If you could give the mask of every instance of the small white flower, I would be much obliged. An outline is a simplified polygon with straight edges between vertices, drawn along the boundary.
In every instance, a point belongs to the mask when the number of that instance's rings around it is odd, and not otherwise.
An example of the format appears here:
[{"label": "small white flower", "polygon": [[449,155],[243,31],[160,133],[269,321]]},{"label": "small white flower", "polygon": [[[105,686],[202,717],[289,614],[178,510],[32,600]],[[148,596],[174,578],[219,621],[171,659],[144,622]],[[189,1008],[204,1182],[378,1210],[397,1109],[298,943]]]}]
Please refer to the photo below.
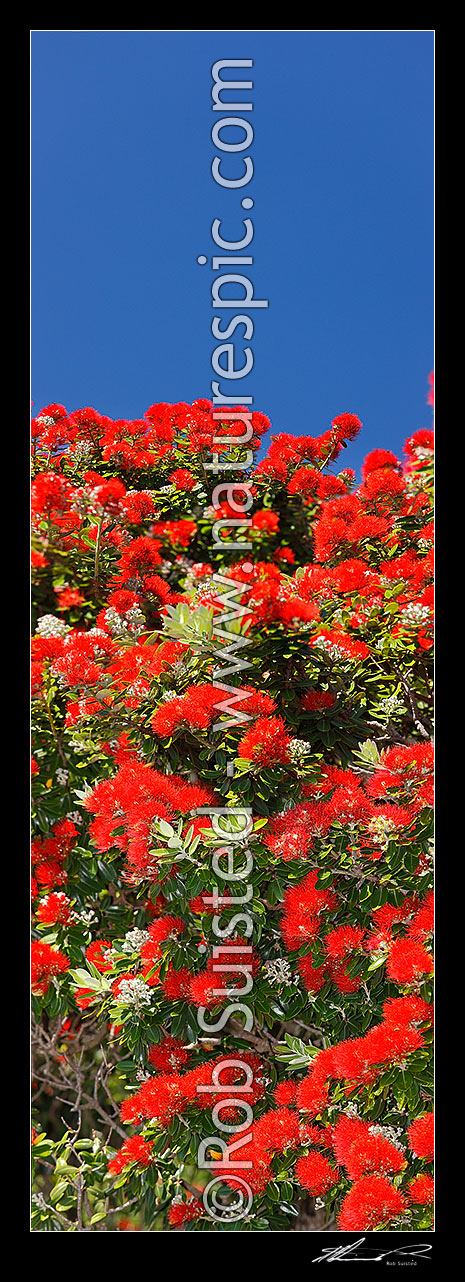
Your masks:
[{"label": "small white flower", "polygon": [[69,626],[61,619],[51,614],[43,615],[38,622],[36,630],[36,635],[45,638],[60,637],[64,637],[70,630]]},{"label": "small white flower", "polygon": [[79,442],[73,452],[73,458],[76,465],[79,466],[89,460],[92,456],[94,452],[94,447],[92,443],[88,442]]},{"label": "small white flower", "polygon": [[404,1151],[404,1146],[400,1140],[402,1133],[402,1128],[395,1128],[390,1126],[372,1125],[369,1128],[370,1133],[376,1136],[377,1135],[387,1139],[397,1148],[403,1153]]},{"label": "small white flower", "polygon": [[126,953],[139,952],[142,946],[150,937],[148,931],[135,928],[126,934],[125,938],[121,945],[121,951]]},{"label": "small white flower", "polygon": [[45,1200],[43,1195],[40,1191],[39,1193],[32,1193],[32,1203],[36,1206],[41,1210],[45,1210],[47,1209]]},{"label": "small white flower", "polygon": [[415,492],[429,487],[429,479],[428,475],[422,472],[417,472],[406,475],[405,479],[406,489],[408,493],[415,493]]},{"label": "small white flower", "polygon": [[267,961],[263,967],[264,973],[269,983],[272,984],[287,985],[293,983],[293,977],[291,967],[287,959],[280,957],[273,960]]},{"label": "small white flower", "polygon": [[82,824],[82,816],[79,811],[71,811],[67,813],[67,818],[71,821],[78,825]]},{"label": "small white flower", "polygon": [[402,699],[396,694],[385,697],[379,704],[379,708],[380,712],[384,713],[387,717],[391,717],[397,713],[405,710],[405,706]]},{"label": "small white flower", "polygon": [[313,643],[315,647],[325,652],[328,656],[334,660],[341,660],[347,662],[354,662],[353,658],[349,655],[333,641],[332,641],[325,637],[316,637]]},{"label": "small white flower", "polygon": [[119,986],[118,995],[118,999],[121,1004],[133,1007],[137,1014],[143,1007],[151,1006],[153,995],[153,991],[142,979],[136,976],[130,979],[123,979]]},{"label": "small white flower", "polygon": [[96,913],[91,910],[84,910],[80,912],[72,912],[72,921],[79,921],[85,925],[90,925],[97,921],[98,917]]},{"label": "small white flower", "polygon": [[427,606],[411,602],[401,611],[401,618],[404,623],[414,625],[420,625],[426,623],[430,617],[430,608]]},{"label": "small white flower", "polygon": [[392,833],[396,831],[396,826],[393,820],[385,816],[377,816],[370,820],[368,827],[371,836],[375,844],[380,846],[383,850],[387,849],[388,844]]},{"label": "small white flower", "polygon": [[290,755],[293,763],[298,764],[311,753],[311,746],[308,742],[294,737],[290,742],[289,749]]},{"label": "small white flower", "polygon": [[112,635],[118,638],[124,639],[128,637],[138,637],[145,628],[145,619],[143,613],[138,607],[135,606],[122,613],[110,607],[105,611],[105,622]]}]

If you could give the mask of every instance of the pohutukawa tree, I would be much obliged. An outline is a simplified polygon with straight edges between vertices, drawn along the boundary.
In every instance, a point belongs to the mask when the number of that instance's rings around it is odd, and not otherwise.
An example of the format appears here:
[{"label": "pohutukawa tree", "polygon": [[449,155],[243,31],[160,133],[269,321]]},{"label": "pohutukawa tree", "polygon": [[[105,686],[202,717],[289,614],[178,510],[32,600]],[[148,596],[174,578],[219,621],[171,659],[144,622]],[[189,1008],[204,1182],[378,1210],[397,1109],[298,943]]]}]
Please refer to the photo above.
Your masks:
[{"label": "pohutukawa tree", "polygon": [[233,422],[202,399],[191,405],[152,404],[141,421],[113,421],[88,408],[68,414],[62,405],[48,405],[33,422],[33,885],[32,1002],[34,1018],[33,1149],[35,1172],[32,1225],[35,1231],[292,1231],[302,1207],[341,1230],[430,1229],[432,1221],[433,1114],[432,1109],[432,430],[419,430],[406,443],[403,464],[388,450],[375,449],[364,461],[361,480],[335,462],[362,426],[354,414],[342,413],[322,435],[273,435],[266,455],[254,462],[269,419],[238,407]]}]

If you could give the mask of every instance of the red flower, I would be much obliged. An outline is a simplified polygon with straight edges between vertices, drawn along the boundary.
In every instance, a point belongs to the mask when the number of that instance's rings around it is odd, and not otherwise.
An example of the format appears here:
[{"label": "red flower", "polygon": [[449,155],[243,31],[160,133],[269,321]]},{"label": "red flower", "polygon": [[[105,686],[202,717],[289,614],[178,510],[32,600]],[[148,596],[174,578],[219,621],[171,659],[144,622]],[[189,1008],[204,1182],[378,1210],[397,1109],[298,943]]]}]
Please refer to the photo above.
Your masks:
[{"label": "red flower", "polygon": [[32,991],[35,996],[43,996],[47,991],[53,979],[68,970],[70,966],[70,960],[60,951],[45,943],[38,941],[33,941],[31,947],[31,975]]},{"label": "red flower", "polygon": [[344,1231],[373,1230],[383,1224],[390,1225],[395,1218],[403,1215],[407,1208],[406,1198],[385,1178],[377,1176],[368,1176],[356,1181],[344,1199],[338,1219],[338,1225]]},{"label": "red flower", "polygon": [[193,1195],[191,1194],[184,1199],[180,1195],[176,1195],[172,1201],[168,1213],[168,1221],[172,1226],[177,1227],[196,1219],[200,1218],[204,1213],[203,1203]]},{"label": "red flower", "polygon": [[408,1129],[408,1135],[410,1146],[416,1156],[427,1161],[433,1160],[434,1155],[434,1113],[431,1111],[425,1113],[416,1119]]},{"label": "red flower", "polygon": [[169,699],[158,707],[151,721],[152,728],[159,737],[165,737],[171,734],[176,727],[184,723],[191,729],[206,729],[214,718],[216,711],[221,700],[221,691],[211,685],[190,685],[182,695]]},{"label": "red flower", "polygon": [[290,1081],[278,1083],[273,1093],[277,1105],[281,1108],[288,1108],[295,1107],[296,1103],[297,1089],[297,1083]]},{"label": "red flower", "polygon": [[348,925],[339,927],[328,933],[325,939],[325,950],[328,957],[335,961],[340,960],[348,956],[355,950],[360,950],[364,939],[365,933],[361,928]]},{"label": "red flower", "polygon": [[407,1185],[407,1193],[411,1201],[420,1205],[430,1205],[434,1203],[434,1198],[435,1194],[433,1178],[427,1174],[419,1174]]},{"label": "red flower", "polygon": [[183,1113],[187,1105],[189,1096],[186,1091],[183,1078],[177,1073],[170,1076],[156,1076],[149,1079],[144,1083],[136,1094],[124,1102],[121,1109],[121,1116],[123,1120],[130,1121],[136,1120],[137,1116],[158,1120],[162,1123],[168,1124],[176,1114]]},{"label": "red flower", "polygon": [[170,482],[175,485],[178,490],[184,490],[188,491],[192,490],[196,482],[193,474],[188,469],[177,469],[172,472],[169,478]]},{"label": "red flower", "polygon": [[336,429],[339,440],[353,440],[362,428],[362,424],[358,416],[347,413],[342,413],[332,420],[332,427]]},{"label": "red flower", "polygon": [[337,701],[336,696],[327,691],[323,691],[311,690],[303,697],[301,705],[303,710],[319,713],[334,707]]},{"label": "red flower", "polygon": [[254,1143],[265,1152],[279,1153],[290,1147],[296,1147],[300,1142],[300,1133],[299,1120],[296,1113],[282,1107],[266,1113],[253,1126]]},{"label": "red flower", "polygon": [[90,943],[86,949],[86,959],[91,962],[96,969],[101,973],[105,972],[112,969],[112,961],[107,959],[106,953],[112,948],[111,941],[103,939]]},{"label": "red flower", "polygon": [[372,1172],[378,1175],[384,1175],[400,1172],[406,1165],[404,1152],[395,1145],[374,1126],[368,1126],[362,1119],[344,1116],[339,1118],[333,1132],[332,1146],[338,1162],[344,1166],[351,1179],[357,1179]]},{"label": "red flower", "polygon": [[279,515],[268,509],[263,509],[255,512],[252,518],[252,529],[262,533],[271,535],[277,532],[279,525]]},{"label": "red flower", "polygon": [[176,970],[170,966],[162,982],[161,986],[166,996],[174,1001],[182,999],[189,999],[191,994],[191,989],[192,975],[186,967]]},{"label": "red flower", "polygon": [[189,1054],[184,1045],[179,1039],[168,1036],[160,1043],[152,1046],[148,1054],[148,1060],[157,1070],[166,1070],[170,1071],[179,1069],[189,1060]]},{"label": "red flower", "polygon": [[389,468],[400,472],[402,465],[393,453],[389,450],[375,449],[368,454],[365,458],[362,467],[362,476],[365,481],[370,474],[380,468]]},{"label": "red flower", "polygon": [[79,605],[83,603],[85,598],[79,590],[68,587],[64,587],[58,591],[56,588],[58,595],[58,609],[61,611],[69,609]]},{"label": "red flower", "polygon": [[127,1139],[113,1159],[108,1162],[108,1169],[111,1174],[119,1174],[125,1167],[133,1163],[146,1168],[150,1163],[153,1146],[153,1141],[146,1141],[141,1135],[136,1135]]},{"label": "red flower", "polygon": [[56,923],[65,924],[69,921],[71,910],[71,902],[67,896],[62,892],[54,892],[42,899],[36,910],[36,917],[44,924],[51,925]]},{"label": "red flower", "polygon": [[428,429],[421,429],[415,433],[405,442],[404,449],[407,456],[411,458],[416,458],[422,452],[427,455],[432,455],[434,448],[434,434],[432,430]]},{"label": "red flower", "polygon": [[44,555],[36,550],[32,549],[31,552],[31,564],[32,568],[38,569],[45,568],[49,563]]},{"label": "red flower", "polygon": [[328,979],[328,970],[323,966],[319,966],[315,967],[311,957],[300,957],[297,962],[297,967],[302,979],[307,992],[316,994],[324,985]]},{"label": "red flower", "polygon": [[252,761],[256,765],[264,767],[279,763],[286,764],[290,762],[290,749],[291,739],[287,733],[282,718],[278,717],[264,717],[258,719],[239,743],[238,754],[241,758]]},{"label": "red flower", "polygon": [[338,1181],[338,1173],[323,1154],[314,1151],[301,1158],[296,1163],[295,1172],[298,1182],[313,1196],[321,1196]]},{"label": "red flower", "polygon": [[396,983],[403,985],[408,985],[417,983],[433,972],[434,966],[433,959],[422,944],[408,938],[399,938],[391,946],[386,966],[387,975]]}]

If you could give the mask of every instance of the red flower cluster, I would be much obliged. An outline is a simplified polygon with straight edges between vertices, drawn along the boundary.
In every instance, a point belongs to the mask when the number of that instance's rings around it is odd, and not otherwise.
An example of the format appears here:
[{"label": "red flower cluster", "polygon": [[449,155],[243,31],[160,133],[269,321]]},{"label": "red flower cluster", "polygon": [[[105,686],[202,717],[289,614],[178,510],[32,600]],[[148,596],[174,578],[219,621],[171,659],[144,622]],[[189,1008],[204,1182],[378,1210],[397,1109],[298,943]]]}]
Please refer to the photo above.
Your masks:
[{"label": "red flower cluster", "polygon": [[54,948],[47,943],[36,940],[31,944],[31,978],[32,992],[37,996],[45,995],[53,979],[68,970],[70,965],[69,959],[59,950]]},{"label": "red flower cluster", "polygon": [[137,1134],[125,1140],[121,1148],[113,1159],[109,1162],[108,1167],[111,1174],[115,1175],[119,1174],[129,1165],[136,1162],[138,1166],[145,1167],[149,1165],[152,1156],[153,1142],[147,1141]]},{"label": "red flower cluster", "polygon": [[[118,1215],[125,1205],[118,1190],[127,1181],[129,1200],[153,1198],[168,1229],[199,1229],[206,1210],[182,1172],[197,1160],[200,1139],[214,1134],[214,1121],[230,1126],[208,1150],[212,1173],[218,1161],[226,1226],[231,1197],[242,1177],[250,1184],[255,1204],[250,1212],[274,1232],[286,1227],[289,1186],[323,1200],[343,1231],[373,1231],[431,1224],[433,1116],[430,1105],[429,1049],[432,1035],[432,722],[430,718],[433,616],[432,432],[422,429],[405,444],[404,463],[389,450],[375,449],[364,460],[361,479],[333,464],[362,426],[355,415],[342,413],[318,436],[277,434],[260,462],[242,469],[237,480],[231,465],[245,449],[256,451],[270,420],[254,411],[246,441],[244,406],[218,410],[210,401],[153,405],[137,420],[113,420],[89,408],[69,414],[62,405],[48,405],[33,421],[32,569],[36,597],[31,661],[35,740],[33,774],[33,993],[35,1014],[44,1011],[44,1036],[57,1027],[71,1061],[75,1049],[95,1078],[95,1054],[76,1030],[84,1025],[104,1030],[105,1054],[117,1077],[122,1120],[136,1130],[115,1154],[103,1140]],[[260,1058],[247,1050],[249,1030],[233,1013],[252,1011]],[[250,817],[250,834],[241,850],[238,812]],[[140,1227],[137,1217],[113,1221],[119,1231]],[[247,532],[227,527],[247,514]],[[244,885],[235,865],[252,863]],[[232,1150],[225,1172],[218,1149]],[[244,1124],[244,1103],[254,1110]]]},{"label": "red flower cluster", "polygon": [[344,1199],[338,1219],[339,1227],[344,1231],[374,1230],[383,1226],[395,1227],[395,1222],[400,1219],[407,1209],[408,1205],[405,1197],[387,1178],[373,1175],[356,1181]]},{"label": "red flower cluster", "polygon": [[93,839],[98,849],[105,852],[111,844],[127,851],[129,868],[138,876],[146,876],[150,872],[151,862],[150,850],[152,826],[155,819],[169,819],[211,802],[214,798],[211,790],[201,785],[187,783],[181,777],[164,775],[149,768],[147,764],[132,763],[122,766],[113,778],[99,783],[85,801],[86,809],[96,816],[90,827]]}]

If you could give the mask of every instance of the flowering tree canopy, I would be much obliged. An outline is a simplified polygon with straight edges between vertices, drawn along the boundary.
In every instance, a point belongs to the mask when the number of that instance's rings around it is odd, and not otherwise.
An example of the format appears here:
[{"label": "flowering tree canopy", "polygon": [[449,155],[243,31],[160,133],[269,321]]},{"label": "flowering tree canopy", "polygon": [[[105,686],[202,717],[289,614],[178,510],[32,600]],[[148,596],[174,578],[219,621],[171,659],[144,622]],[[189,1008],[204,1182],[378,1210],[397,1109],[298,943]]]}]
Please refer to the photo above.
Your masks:
[{"label": "flowering tree canopy", "polygon": [[202,399],[191,405],[153,404],[140,421],[111,420],[88,408],[69,414],[62,405],[48,405],[33,421],[32,547],[33,607],[32,675],[33,739],[32,942],[34,1231],[292,1231],[303,1204],[342,1230],[429,1229],[432,1223],[432,649],[432,431],[422,428],[406,442],[403,464],[390,450],[375,449],[364,460],[361,480],[335,462],[362,426],[355,415],[343,412],[320,436],[278,434],[259,463],[255,457],[270,420],[237,406],[220,412]]}]

